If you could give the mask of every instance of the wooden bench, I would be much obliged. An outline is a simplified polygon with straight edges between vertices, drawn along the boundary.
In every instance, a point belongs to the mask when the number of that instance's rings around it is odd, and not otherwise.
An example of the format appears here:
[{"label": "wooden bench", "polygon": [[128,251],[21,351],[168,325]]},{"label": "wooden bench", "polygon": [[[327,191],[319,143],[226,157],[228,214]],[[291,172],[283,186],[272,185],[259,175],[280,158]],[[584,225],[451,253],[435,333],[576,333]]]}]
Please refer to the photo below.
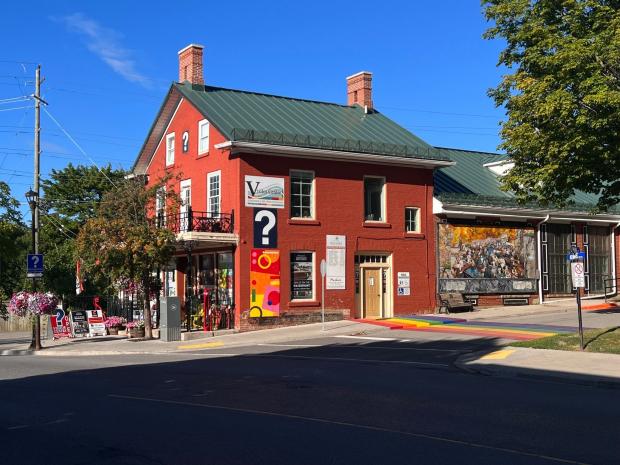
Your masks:
[{"label": "wooden bench", "polygon": [[440,307],[439,308],[439,313],[442,313],[442,310],[445,310],[445,313],[448,314],[452,311],[474,311],[474,306],[470,303],[465,301],[461,293],[441,293],[437,296],[439,296]]}]

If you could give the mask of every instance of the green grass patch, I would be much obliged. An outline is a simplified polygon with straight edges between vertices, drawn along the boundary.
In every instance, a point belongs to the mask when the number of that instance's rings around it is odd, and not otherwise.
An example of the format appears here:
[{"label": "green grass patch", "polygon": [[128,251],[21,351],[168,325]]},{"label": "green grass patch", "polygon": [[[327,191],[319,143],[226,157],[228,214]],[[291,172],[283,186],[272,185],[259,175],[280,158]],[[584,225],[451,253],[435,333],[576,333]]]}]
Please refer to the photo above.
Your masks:
[{"label": "green grass patch", "polygon": [[[584,331],[584,336],[585,352],[605,353],[620,354],[620,327],[613,327],[609,328]],[[527,341],[518,342],[511,344],[512,346],[545,349],[573,351],[580,351],[580,340],[578,332],[569,334],[560,334],[553,336]]]}]

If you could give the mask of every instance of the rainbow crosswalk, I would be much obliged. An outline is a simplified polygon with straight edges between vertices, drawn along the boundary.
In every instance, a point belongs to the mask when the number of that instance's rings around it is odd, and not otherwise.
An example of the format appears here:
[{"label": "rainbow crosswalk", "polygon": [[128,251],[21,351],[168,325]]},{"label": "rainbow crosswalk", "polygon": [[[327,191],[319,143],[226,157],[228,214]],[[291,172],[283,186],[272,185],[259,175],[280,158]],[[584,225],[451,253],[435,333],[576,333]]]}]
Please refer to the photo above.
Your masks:
[{"label": "rainbow crosswalk", "polygon": [[363,322],[387,327],[391,329],[434,332],[480,336],[485,337],[518,340],[530,340],[559,334],[576,332],[575,328],[562,326],[527,324],[470,321],[460,318],[444,317],[432,315],[414,315],[412,316],[402,316],[378,320],[357,320]]}]

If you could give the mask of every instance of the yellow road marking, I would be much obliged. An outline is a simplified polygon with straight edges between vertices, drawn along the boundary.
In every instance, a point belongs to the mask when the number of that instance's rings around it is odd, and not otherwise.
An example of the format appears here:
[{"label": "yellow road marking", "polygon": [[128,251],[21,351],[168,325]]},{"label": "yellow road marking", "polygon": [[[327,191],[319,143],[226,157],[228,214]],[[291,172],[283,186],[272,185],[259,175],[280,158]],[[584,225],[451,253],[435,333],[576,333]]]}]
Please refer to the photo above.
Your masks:
[{"label": "yellow road marking", "polygon": [[503,350],[499,350],[486,355],[480,358],[484,359],[501,360],[505,359],[512,354],[516,350],[505,349]]},{"label": "yellow road marking", "polygon": [[186,345],[182,345],[177,347],[177,349],[198,349],[211,348],[223,346],[225,344],[222,342],[208,342],[210,343],[205,343]]}]

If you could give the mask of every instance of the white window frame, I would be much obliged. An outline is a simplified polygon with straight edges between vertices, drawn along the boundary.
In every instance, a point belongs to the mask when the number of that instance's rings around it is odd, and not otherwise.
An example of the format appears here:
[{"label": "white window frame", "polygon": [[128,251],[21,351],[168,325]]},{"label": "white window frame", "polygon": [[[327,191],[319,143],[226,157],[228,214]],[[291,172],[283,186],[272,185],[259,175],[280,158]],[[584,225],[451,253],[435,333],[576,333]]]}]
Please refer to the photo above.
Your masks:
[{"label": "white window frame", "polygon": [[[410,206],[405,206],[405,233],[421,233],[421,211],[420,207]],[[408,226],[407,213],[410,210],[415,210],[415,220],[414,218],[416,228],[413,230],[407,230]]]},{"label": "white window frame", "polygon": [[174,132],[173,132],[166,135],[166,166],[170,166],[174,164],[175,158],[175,147],[176,141]]},{"label": "white window frame", "polygon": [[[317,288],[316,277],[316,255],[315,251],[307,250],[289,250],[289,274],[290,278],[289,301],[292,302],[313,302],[317,301],[316,288]],[[312,254],[312,298],[292,298],[293,287],[293,283],[291,271],[292,271],[291,255],[297,253],[308,253]]]},{"label": "white window frame", "polygon": [[[291,219],[300,220],[316,220],[316,206],[315,185],[316,179],[314,171],[310,170],[302,170],[292,169],[289,173],[289,177],[290,199],[291,205],[289,205],[289,214]],[[310,211],[311,217],[301,217],[293,216],[292,212],[293,190],[292,180],[293,176],[299,174],[310,174],[312,177],[310,197]]]},{"label": "white window frame", "polygon": [[[192,184],[191,179],[181,180],[179,189],[180,201],[181,201],[179,215],[180,213],[180,218],[181,228],[183,231],[187,231],[189,224],[189,217],[188,212],[191,207],[192,203]],[[189,188],[189,197],[187,205],[184,205],[184,200],[183,192],[185,188]],[[183,211],[184,206],[188,207],[187,210]]]},{"label": "white window frame", "polygon": [[[210,132],[210,124],[208,120],[205,119],[198,122],[198,153],[199,155],[203,154],[207,154],[209,152]],[[203,137],[203,131],[206,126],[206,137]],[[203,143],[203,139],[206,139],[206,147],[204,147]]]},{"label": "white window frame", "polygon": [[[387,182],[385,176],[364,175],[363,180],[363,216],[364,222],[373,223],[387,223],[387,213],[386,190]],[[378,179],[382,180],[381,201],[381,207],[382,219],[378,220],[370,220],[366,219],[366,194],[365,183],[366,179]]]},{"label": "white window frame", "polygon": [[222,181],[221,170],[216,170],[218,171],[211,172],[207,174],[207,210],[209,214],[213,213],[211,209],[211,188],[210,190],[211,183],[211,179],[217,176],[218,178],[218,196],[217,194],[218,202],[218,206],[217,215],[213,215],[216,217],[219,217],[221,213],[222,195]]},{"label": "white window frame", "polygon": [[160,212],[162,213],[162,220],[163,222],[161,226],[166,226],[166,197],[167,199],[166,192],[166,186],[163,186],[158,189],[156,193],[155,204],[155,217],[157,222]]}]

